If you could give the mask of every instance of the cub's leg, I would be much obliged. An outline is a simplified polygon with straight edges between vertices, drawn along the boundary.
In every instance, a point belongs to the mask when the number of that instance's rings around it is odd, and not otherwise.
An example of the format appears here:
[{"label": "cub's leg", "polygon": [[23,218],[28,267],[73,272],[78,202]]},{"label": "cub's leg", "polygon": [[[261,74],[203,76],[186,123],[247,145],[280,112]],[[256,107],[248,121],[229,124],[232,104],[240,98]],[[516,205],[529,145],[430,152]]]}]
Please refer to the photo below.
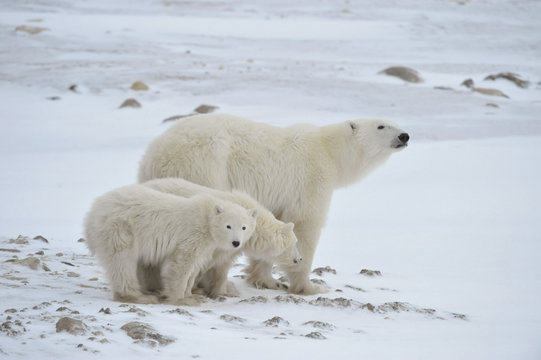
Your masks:
[{"label": "cub's leg", "polygon": [[250,263],[248,267],[244,270],[248,275],[247,281],[251,284],[258,288],[279,289],[283,289],[288,287],[272,277],[272,270],[273,264],[267,261],[250,258]]},{"label": "cub's leg", "polygon": [[115,300],[138,303],[158,303],[158,298],[153,295],[144,294],[141,290],[137,277],[137,253],[133,246],[130,248],[125,248],[112,254],[108,260],[109,264],[106,267],[109,277]]},{"label": "cub's leg", "polygon": [[199,285],[204,287],[207,291],[209,297],[214,298],[218,296],[226,296],[233,297],[241,295],[232,281],[228,281],[228,273],[233,264],[234,260],[232,259],[227,259],[216,264],[205,272],[199,281]]},{"label": "cub's leg", "polygon": [[168,302],[175,305],[180,305],[185,297],[187,289],[195,264],[183,255],[181,251],[176,250],[165,259],[162,268],[162,273],[163,293],[166,297]]}]

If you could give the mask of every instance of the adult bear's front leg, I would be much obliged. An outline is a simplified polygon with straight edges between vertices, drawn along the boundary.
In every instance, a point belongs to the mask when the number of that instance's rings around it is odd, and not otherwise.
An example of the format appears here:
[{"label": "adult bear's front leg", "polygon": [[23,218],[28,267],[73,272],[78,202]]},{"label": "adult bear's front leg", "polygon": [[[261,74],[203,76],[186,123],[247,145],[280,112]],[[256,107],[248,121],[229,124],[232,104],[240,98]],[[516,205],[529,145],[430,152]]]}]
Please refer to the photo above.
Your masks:
[{"label": "adult bear's front leg", "polygon": [[316,225],[305,223],[297,223],[294,230],[298,240],[297,245],[303,259],[301,263],[297,266],[289,266],[285,269],[289,279],[289,292],[294,294],[309,295],[328,292],[329,290],[324,286],[311,282],[309,277],[316,248],[320,237],[321,229],[318,225]]}]

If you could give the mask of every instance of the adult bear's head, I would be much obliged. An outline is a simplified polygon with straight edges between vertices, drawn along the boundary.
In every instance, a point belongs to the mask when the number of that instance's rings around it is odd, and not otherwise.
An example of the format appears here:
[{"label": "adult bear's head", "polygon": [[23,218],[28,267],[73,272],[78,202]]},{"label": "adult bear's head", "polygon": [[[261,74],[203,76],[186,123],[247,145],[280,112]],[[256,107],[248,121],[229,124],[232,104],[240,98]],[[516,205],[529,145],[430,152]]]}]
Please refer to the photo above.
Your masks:
[{"label": "adult bear's head", "polygon": [[376,153],[395,152],[401,150],[407,146],[410,138],[408,133],[398,127],[393,121],[377,119],[361,119],[348,122],[350,132],[352,137],[355,137],[363,146],[363,150],[376,154]]},{"label": "adult bear's head", "polygon": [[[334,148],[333,152],[336,160],[338,160],[338,182],[337,186],[346,186],[357,181],[385,162],[392,154],[403,149],[408,145],[409,139],[409,134],[402,130],[393,122],[388,120],[374,119],[359,119],[338,124],[340,135],[336,138],[337,142],[329,148]],[[338,143],[342,143],[342,147],[335,147]]]}]

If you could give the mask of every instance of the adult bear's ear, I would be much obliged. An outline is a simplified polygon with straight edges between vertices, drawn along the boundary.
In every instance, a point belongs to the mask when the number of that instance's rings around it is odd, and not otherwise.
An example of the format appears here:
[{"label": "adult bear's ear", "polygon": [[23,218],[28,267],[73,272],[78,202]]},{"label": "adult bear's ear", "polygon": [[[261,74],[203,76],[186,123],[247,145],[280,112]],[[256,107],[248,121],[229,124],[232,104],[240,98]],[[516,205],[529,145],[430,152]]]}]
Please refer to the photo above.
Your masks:
[{"label": "adult bear's ear", "polygon": [[357,123],[356,125],[353,121],[349,121],[348,124],[351,130],[351,133],[355,133],[357,130]]},{"label": "adult bear's ear", "polygon": [[221,214],[224,211],[222,207],[218,205],[217,204],[214,208],[214,214],[217,215]]},{"label": "adult bear's ear", "polygon": [[248,212],[248,214],[254,218],[256,218],[258,214],[257,209],[253,208],[254,209],[249,209]]},{"label": "adult bear's ear", "polygon": [[283,228],[282,229],[282,234],[285,235],[286,235],[292,231],[293,231],[294,227],[294,223],[290,222],[286,224],[285,224]]}]

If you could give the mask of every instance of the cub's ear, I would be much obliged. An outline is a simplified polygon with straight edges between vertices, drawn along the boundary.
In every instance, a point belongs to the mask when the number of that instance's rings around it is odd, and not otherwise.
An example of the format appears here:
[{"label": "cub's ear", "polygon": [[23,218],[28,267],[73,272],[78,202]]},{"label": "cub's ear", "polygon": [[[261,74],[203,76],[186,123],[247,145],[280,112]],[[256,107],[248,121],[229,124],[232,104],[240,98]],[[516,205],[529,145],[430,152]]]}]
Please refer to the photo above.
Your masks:
[{"label": "cub's ear", "polygon": [[290,222],[286,224],[285,224],[283,228],[282,229],[282,233],[283,235],[287,235],[289,233],[293,231],[294,227],[294,223]]},{"label": "cub's ear", "polygon": [[357,130],[357,123],[356,125],[353,121],[349,121],[348,124],[351,130],[351,133],[355,133]]},{"label": "cub's ear", "polygon": [[223,213],[224,209],[219,205],[216,205],[214,208],[214,213],[215,215],[219,215],[219,214]]},{"label": "cub's ear", "polygon": [[248,212],[248,214],[254,218],[256,218],[258,214],[257,209],[253,208],[254,209],[249,209]]}]

